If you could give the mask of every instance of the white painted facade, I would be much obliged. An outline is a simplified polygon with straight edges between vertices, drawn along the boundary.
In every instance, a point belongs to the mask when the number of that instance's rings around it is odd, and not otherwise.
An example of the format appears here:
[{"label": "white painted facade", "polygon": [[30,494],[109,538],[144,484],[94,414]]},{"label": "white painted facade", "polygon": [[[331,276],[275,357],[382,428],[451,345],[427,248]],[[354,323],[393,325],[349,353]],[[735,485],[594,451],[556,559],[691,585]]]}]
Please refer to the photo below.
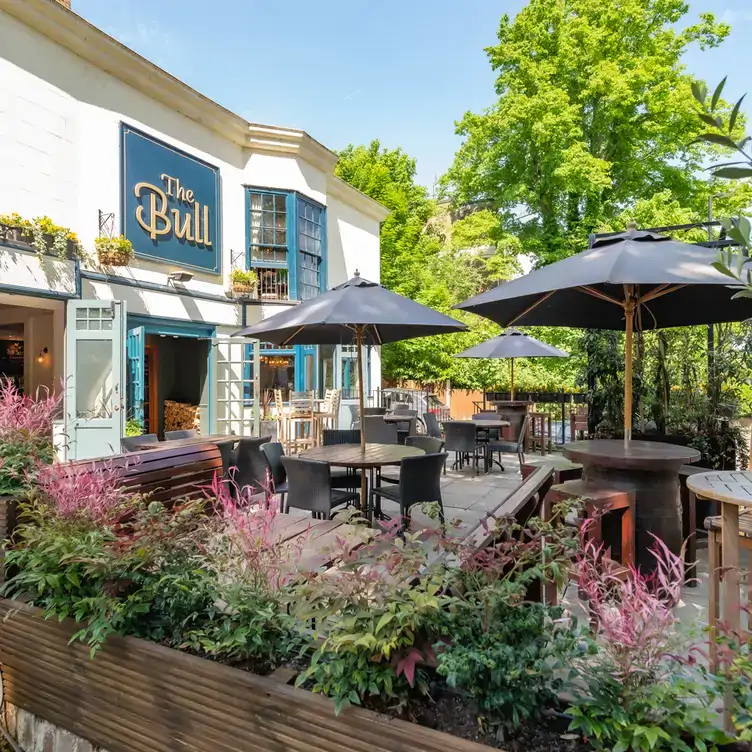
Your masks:
[{"label": "white painted facade", "polygon": [[[115,214],[114,226],[119,233],[121,205],[121,124],[132,126],[219,169],[221,184],[221,276],[193,270],[193,279],[181,285],[169,283],[167,275],[181,266],[138,258],[129,267],[101,270],[94,261],[80,263],[47,259],[44,265],[55,268],[55,275],[46,274],[35,254],[0,246],[0,294],[53,314],[57,323],[49,337],[62,337],[61,309],[65,298],[124,302],[129,316],[150,317],[211,326],[220,338],[276,312],[283,303],[239,303],[230,296],[229,272],[233,264],[244,267],[247,247],[246,186],[293,191],[326,207],[326,287],[346,281],[357,268],[366,279],[379,280],[379,226],[387,210],[332,175],[337,157],[302,131],[251,124],[214,103],[134,53],[54,0],[0,0],[0,214],[18,213],[28,218],[45,215],[76,232],[84,249],[92,253],[99,230],[99,212]],[[55,376],[70,372],[70,364],[64,367],[62,341],[51,341],[48,371],[30,373],[28,386],[49,385]],[[370,384],[380,385],[380,364],[377,351],[371,355]]]}]

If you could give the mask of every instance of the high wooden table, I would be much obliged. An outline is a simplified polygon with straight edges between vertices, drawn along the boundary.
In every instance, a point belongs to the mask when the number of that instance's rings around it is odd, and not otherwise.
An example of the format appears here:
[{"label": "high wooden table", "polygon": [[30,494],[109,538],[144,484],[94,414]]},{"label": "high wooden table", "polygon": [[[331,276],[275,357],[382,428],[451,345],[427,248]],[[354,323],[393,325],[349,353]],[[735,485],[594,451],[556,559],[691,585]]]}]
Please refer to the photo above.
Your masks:
[{"label": "high wooden table", "polygon": [[506,400],[491,402],[501,417],[508,419],[510,422],[510,426],[508,430],[503,432],[503,437],[507,440],[514,440],[516,441],[526,415],[535,402],[524,400]]},{"label": "high wooden table", "polygon": [[655,570],[655,560],[650,551],[653,544],[652,534],[659,538],[677,555],[681,552],[682,538],[682,519],[679,500],[679,470],[683,464],[700,460],[700,452],[691,448],[656,442],[612,440],[591,440],[565,444],[562,449],[563,456],[583,466],[582,480],[599,488],[624,490],[635,495],[635,564],[647,572]]},{"label": "high wooden table", "polygon": [[359,469],[363,472],[363,479],[361,489],[361,506],[362,511],[366,512],[368,505],[368,492],[365,479],[365,470],[371,471],[386,466],[399,466],[404,458],[425,455],[424,450],[416,447],[393,444],[384,444],[366,443],[364,452],[359,444],[347,444],[318,447],[300,454],[301,458],[326,462],[332,466]]},{"label": "high wooden table", "polygon": [[[721,561],[717,563],[720,571],[710,571],[709,620],[711,627],[711,641],[715,636],[713,626],[715,622],[717,605],[713,596],[716,579],[723,572],[721,583],[721,598],[723,606],[723,619],[731,632],[739,632],[741,625],[740,594],[740,568],[739,515],[740,507],[752,506],[752,471],[709,472],[692,475],[686,478],[687,487],[699,499],[718,501],[721,507]],[[724,708],[727,730],[730,730],[730,716],[733,705],[733,697],[728,694],[724,698]]]}]

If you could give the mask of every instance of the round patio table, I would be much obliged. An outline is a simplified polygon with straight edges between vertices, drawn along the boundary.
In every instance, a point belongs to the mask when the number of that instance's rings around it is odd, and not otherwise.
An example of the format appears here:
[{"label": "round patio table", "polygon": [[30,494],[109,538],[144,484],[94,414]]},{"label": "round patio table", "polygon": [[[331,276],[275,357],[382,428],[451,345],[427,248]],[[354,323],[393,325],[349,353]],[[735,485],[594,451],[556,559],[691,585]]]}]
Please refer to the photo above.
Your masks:
[{"label": "round patio table", "polygon": [[565,444],[561,450],[565,457],[583,466],[582,480],[598,487],[622,490],[634,493],[635,513],[635,564],[647,572],[655,570],[655,560],[650,551],[654,541],[652,535],[658,536],[677,556],[681,551],[682,537],[678,471],[683,464],[695,462],[700,459],[700,452],[691,448],[657,442],[610,440],[589,440]]},{"label": "round patio table", "polygon": [[[739,507],[752,506],[752,471],[726,471],[724,472],[710,472],[692,475],[687,478],[687,486],[698,499],[718,501],[721,507],[721,559],[717,564],[720,571],[710,571],[709,618],[712,639],[717,619],[717,602],[714,593],[721,571],[723,576],[720,582],[720,593],[723,606],[723,618],[731,633],[738,633],[741,627],[740,608],[740,576]],[[733,705],[733,697],[727,693],[724,698],[724,705],[726,728],[730,730],[730,715]],[[711,565],[716,564],[712,549],[709,556]],[[711,642],[711,657],[717,649]],[[716,663],[714,657],[710,664]]]},{"label": "round patio table", "polygon": [[[336,467],[341,467],[372,471],[383,466],[399,466],[404,458],[419,456],[425,454],[424,450],[417,447],[407,446],[396,444],[386,444],[366,443],[364,452],[359,444],[348,444],[324,446],[315,448],[304,452],[299,455],[303,459],[322,461]],[[366,487],[366,498],[361,500],[361,509],[366,512],[368,504],[368,493]]]}]

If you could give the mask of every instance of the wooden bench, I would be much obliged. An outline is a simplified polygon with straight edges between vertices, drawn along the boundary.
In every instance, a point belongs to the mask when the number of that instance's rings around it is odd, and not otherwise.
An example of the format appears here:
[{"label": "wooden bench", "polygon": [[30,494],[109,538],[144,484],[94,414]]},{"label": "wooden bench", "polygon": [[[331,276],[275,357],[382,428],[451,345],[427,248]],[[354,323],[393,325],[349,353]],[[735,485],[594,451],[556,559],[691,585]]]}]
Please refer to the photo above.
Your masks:
[{"label": "wooden bench", "polygon": [[[552,485],[554,470],[552,466],[543,464],[525,479],[520,486],[511,492],[490,511],[463,537],[463,541],[469,544],[474,551],[478,552],[493,545],[495,541],[494,521],[510,519],[524,527],[530,518],[543,515],[543,502]],[[529,594],[530,599],[543,600],[546,587],[542,584],[539,592]]]},{"label": "wooden bench", "polygon": [[[90,468],[100,466],[111,466],[116,468],[123,487],[132,493],[146,495],[169,506],[180,500],[205,498],[204,488],[210,487],[216,472],[222,477],[223,465],[221,453],[216,444],[196,444],[188,446],[174,447],[166,444],[157,448],[100,459],[67,463],[70,467]],[[11,538],[16,525],[17,498],[12,496],[0,497],[0,542]],[[0,545],[0,584],[5,580],[4,547]]]},{"label": "wooden bench", "polygon": [[[705,527],[708,532],[708,560],[709,580],[708,607],[709,615],[708,619],[711,638],[717,635],[717,627],[720,616],[720,582],[723,577],[721,549],[722,533],[722,520],[720,516],[713,516],[705,518]],[[739,546],[747,551],[747,555],[752,560],[752,511],[742,508],[739,515]],[[709,664],[711,672],[717,673],[719,666],[718,644],[715,638],[709,641]],[[752,609],[752,573],[747,571],[747,607]]]},{"label": "wooden bench", "polygon": [[169,504],[179,500],[205,498],[204,489],[212,484],[215,474],[223,475],[223,462],[219,447],[213,443],[170,446],[170,442],[165,442],[165,446],[107,458],[69,463],[74,467],[111,466],[116,469],[123,488],[135,494],[149,495],[151,499]]}]

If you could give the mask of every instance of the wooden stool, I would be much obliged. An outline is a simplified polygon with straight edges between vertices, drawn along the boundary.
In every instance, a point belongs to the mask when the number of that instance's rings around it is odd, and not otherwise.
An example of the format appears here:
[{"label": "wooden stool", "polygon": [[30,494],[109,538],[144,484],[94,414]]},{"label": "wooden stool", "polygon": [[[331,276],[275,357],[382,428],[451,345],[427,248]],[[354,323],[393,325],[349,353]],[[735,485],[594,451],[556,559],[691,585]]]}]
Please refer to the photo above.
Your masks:
[{"label": "wooden stool", "polygon": [[[553,507],[565,499],[581,499],[585,500],[584,519],[596,518],[586,531],[586,539],[598,545],[603,545],[603,511],[621,511],[621,528],[619,540],[618,561],[613,558],[611,545],[602,553],[601,566],[613,576],[621,579],[625,579],[634,561],[634,495],[620,490],[598,488],[581,480],[569,480],[551,487],[544,500],[543,509],[543,519],[550,520],[553,515]],[[558,594],[553,583],[545,586],[545,599],[548,604],[555,605],[558,601]],[[574,561],[569,573],[569,579],[580,579],[576,564]],[[595,627],[592,615],[590,624]],[[614,526],[607,524],[607,529]]]},{"label": "wooden stool", "polygon": [[[709,585],[708,601],[710,641],[709,660],[710,672],[717,673],[719,661],[716,639],[717,624],[720,617],[720,583],[724,573],[721,567],[722,518],[718,516],[706,518],[705,527],[708,531]],[[748,551],[748,556],[752,561],[752,512],[742,512],[739,516],[739,546]],[[748,570],[747,577],[747,606],[752,608],[752,577]]]},{"label": "wooden stool", "polygon": [[539,445],[541,455],[545,457],[547,450],[551,452],[552,430],[552,421],[550,413],[533,412],[528,413],[530,424],[530,429],[529,438],[531,451],[535,451],[536,445]]},{"label": "wooden stool", "polygon": [[[565,499],[583,499],[585,503],[584,513],[585,519],[594,518],[594,522],[589,527],[586,534],[588,540],[600,544],[607,544],[606,555],[627,568],[634,563],[635,552],[634,529],[634,495],[628,492],[616,489],[602,488],[581,480],[570,480],[551,487],[546,499],[552,506]],[[613,535],[617,530],[612,522],[615,518],[602,512],[620,512],[619,539],[619,548],[614,557],[613,552]],[[604,540],[604,522],[606,530],[608,540]]]},{"label": "wooden stool", "polygon": [[687,488],[687,478],[694,474],[708,472],[706,468],[689,465],[682,465],[679,471],[680,491],[680,497],[682,512],[682,538],[686,542],[684,558],[685,564],[685,574],[688,580],[687,587],[697,587],[696,574],[697,546],[697,506],[695,494]]},{"label": "wooden stool", "polygon": [[570,480],[576,480],[581,478],[582,472],[582,465],[574,462],[558,454],[551,454],[543,458],[533,458],[526,461],[522,468],[522,476],[523,480],[533,473],[539,466],[553,466],[554,470],[554,484],[560,484]]},{"label": "wooden stool", "polygon": [[576,407],[575,411],[570,413],[570,441],[576,441],[578,438],[578,433],[581,434],[581,438],[585,439],[589,429],[588,424],[588,405],[581,405]]}]

